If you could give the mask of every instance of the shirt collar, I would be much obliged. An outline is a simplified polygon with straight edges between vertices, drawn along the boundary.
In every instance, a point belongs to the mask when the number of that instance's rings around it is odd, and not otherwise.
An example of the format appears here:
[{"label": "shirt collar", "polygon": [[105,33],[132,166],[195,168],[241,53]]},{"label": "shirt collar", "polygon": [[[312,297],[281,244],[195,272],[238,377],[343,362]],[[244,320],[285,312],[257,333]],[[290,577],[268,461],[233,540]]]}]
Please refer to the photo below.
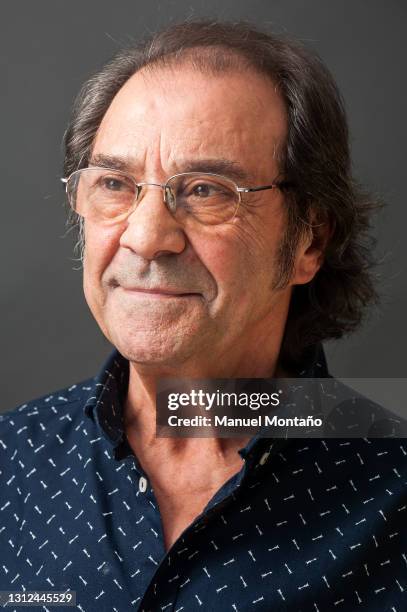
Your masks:
[{"label": "shirt collar", "polygon": [[88,398],[85,404],[84,409],[86,416],[93,419],[101,430],[102,435],[116,448],[124,439],[123,415],[123,408],[128,386],[129,372],[129,362],[115,349],[108,357],[95,379],[94,387],[92,393]]},{"label": "shirt collar", "polygon": [[[242,458],[248,461],[252,461],[254,465],[257,465],[260,457],[260,465],[267,460],[270,455],[276,453],[288,444],[293,439],[283,438],[268,438],[264,435],[266,427],[262,427],[249,441],[247,445],[238,451]],[[328,370],[325,354],[321,343],[319,343],[308,348],[304,354],[301,363],[297,366],[296,370],[291,372],[291,375],[298,378],[324,378],[330,376]]]},{"label": "shirt collar", "polygon": [[[127,441],[124,433],[123,414],[123,408],[128,388],[129,374],[129,362],[116,348],[108,357],[95,379],[95,383],[91,394],[86,400],[84,408],[85,415],[95,421],[100,429],[102,434],[114,447],[116,458],[119,454],[119,447]],[[323,378],[329,376],[324,350],[321,343],[309,348],[297,370],[293,376],[304,378]],[[246,446],[238,451],[243,459],[255,459],[267,447],[266,455],[270,454],[272,448],[275,451],[288,441],[284,439],[277,439],[271,440],[263,437],[260,430],[256,435],[251,438]]]}]

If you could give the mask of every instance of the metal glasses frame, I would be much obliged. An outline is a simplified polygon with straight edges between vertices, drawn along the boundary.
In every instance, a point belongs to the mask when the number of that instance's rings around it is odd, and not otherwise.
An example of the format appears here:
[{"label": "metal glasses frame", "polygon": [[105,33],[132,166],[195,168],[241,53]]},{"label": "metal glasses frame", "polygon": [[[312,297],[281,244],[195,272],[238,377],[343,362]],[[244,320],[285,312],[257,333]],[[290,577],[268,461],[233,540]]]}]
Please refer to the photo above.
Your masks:
[{"label": "metal glasses frame", "polygon": [[[176,198],[173,196],[171,188],[168,184],[173,179],[182,176],[207,176],[225,180],[229,182],[234,186],[239,197],[239,200],[234,214],[232,220],[236,214],[241,202],[241,194],[246,193],[255,192],[273,189],[282,189],[291,185],[287,181],[273,182],[268,185],[253,187],[246,187],[238,186],[233,179],[226,176],[215,173],[201,171],[178,173],[169,177],[165,183],[138,182],[128,173],[113,168],[98,166],[88,166],[88,167],[76,170],[67,177],[59,179],[65,184],[66,193],[68,193],[68,184],[73,176],[85,170],[92,169],[107,170],[131,179],[136,188],[134,204],[138,202],[143,186],[154,186],[163,189],[163,200],[170,212],[174,214],[176,210]],[[167,197],[170,193],[170,199]]]}]

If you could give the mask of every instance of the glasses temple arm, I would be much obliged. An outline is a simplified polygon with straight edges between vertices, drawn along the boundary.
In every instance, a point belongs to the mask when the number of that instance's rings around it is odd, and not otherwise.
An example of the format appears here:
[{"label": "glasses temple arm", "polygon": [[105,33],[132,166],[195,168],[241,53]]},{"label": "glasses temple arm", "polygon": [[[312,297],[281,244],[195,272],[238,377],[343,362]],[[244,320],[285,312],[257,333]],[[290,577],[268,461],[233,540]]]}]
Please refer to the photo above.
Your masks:
[{"label": "glasses temple arm", "polygon": [[242,192],[243,191],[247,193],[250,192],[254,192],[266,190],[276,188],[284,188],[292,186],[292,183],[291,183],[287,181],[280,181],[282,182],[277,182],[270,185],[263,186],[252,188],[242,188]]}]

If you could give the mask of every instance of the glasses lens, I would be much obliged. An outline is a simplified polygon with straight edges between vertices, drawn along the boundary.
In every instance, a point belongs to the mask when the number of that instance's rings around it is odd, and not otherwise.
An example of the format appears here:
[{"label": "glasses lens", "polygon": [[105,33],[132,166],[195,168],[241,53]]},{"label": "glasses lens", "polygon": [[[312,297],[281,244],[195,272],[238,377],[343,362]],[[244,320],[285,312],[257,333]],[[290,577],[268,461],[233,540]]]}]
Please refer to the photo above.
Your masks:
[{"label": "glasses lens", "polygon": [[136,187],[131,177],[117,171],[100,168],[94,168],[90,167],[74,172],[69,179],[67,185],[68,200],[73,210],[82,217],[98,221],[116,220],[121,217],[126,215],[136,199]]},{"label": "glasses lens", "polygon": [[199,222],[206,225],[214,225],[224,223],[231,220],[234,216],[239,205],[240,197],[235,184],[227,178],[215,175],[195,173],[186,173],[175,176],[167,183],[176,201],[176,216],[181,217],[187,214],[191,215]]}]

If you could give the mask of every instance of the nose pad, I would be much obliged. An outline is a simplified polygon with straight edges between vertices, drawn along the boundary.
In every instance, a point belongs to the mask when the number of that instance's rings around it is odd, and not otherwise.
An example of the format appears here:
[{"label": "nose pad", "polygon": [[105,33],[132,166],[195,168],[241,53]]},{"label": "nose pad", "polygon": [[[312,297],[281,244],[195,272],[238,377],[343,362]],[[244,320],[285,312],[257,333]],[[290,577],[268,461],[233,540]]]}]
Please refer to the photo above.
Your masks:
[{"label": "nose pad", "polygon": [[[145,196],[147,191],[146,188],[147,186],[151,186],[156,188],[160,188],[164,190],[164,186],[160,184],[152,183],[139,183],[141,184],[137,184],[137,190],[135,196],[135,197],[131,211],[133,213],[136,208],[137,208],[141,201]],[[166,196],[164,192],[164,202],[165,204],[166,202]],[[144,194],[143,192],[144,189]]]},{"label": "nose pad", "polygon": [[169,186],[165,186],[164,191],[164,200],[168,207],[170,211],[170,212],[174,214],[176,210],[176,201],[175,196],[172,190]]},{"label": "nose pad", "polygon": [[142,189],[142,186],[140,185],[136,185],[136,189],[135,198],[134,202],[138,204],[140,197]]}]

